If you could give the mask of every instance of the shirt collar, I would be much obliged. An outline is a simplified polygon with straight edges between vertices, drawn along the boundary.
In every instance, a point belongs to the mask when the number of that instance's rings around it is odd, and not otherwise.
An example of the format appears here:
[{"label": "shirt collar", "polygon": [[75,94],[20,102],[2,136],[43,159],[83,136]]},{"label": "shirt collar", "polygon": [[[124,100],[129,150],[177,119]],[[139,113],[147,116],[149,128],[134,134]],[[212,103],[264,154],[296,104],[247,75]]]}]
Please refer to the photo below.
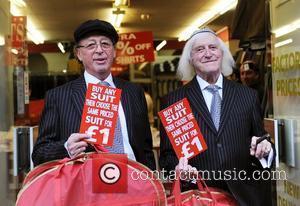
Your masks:
[{"label": "shirt collar", "polygon": [[[86,83],[87,88],[89,83],[95,84],[97,84],[102,80],[100,80],[94,76],[90,74],[85,70],[84,75],[84,76]],[[111,73],[109,75],[104,81],[108,82],[112,87],[115,87]]]},{"label": "shirt collar", "polygon": [[[201,89],[202,90],[203,90],[209,85],[210,85],[208,82],[203,79],[198,75],[196,75],[197,81]],[[223,85],[223,76],[221,73],[218,78],[216,83],[214,84],[216,85],[220,88],[222,89]]]}]

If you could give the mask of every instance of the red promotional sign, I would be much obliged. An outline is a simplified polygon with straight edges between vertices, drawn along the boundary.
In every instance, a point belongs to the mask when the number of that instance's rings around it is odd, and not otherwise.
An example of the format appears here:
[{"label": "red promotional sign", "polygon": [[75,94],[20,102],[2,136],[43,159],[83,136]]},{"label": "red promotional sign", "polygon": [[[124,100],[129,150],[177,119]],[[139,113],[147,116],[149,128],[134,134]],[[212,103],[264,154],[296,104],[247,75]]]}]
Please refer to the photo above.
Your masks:
[{"label": "red promotional sign", "polygon": [[99,144],[107,146],[112,146],[113,144],[114,133],[117,121],[118,113],[118,109],[122,90],[115,88],[100,85],[96,84],[89,84],[86,94],[86,98],[83,110],[80,131],[80,133],[85,133],[89,134],[93,137],[86,140],[94,144]]},{"label": "red promotional sign", "polygon": [[204,139],[196,120],[193,115],[188,101],[185,97],[184,99],[177,102],[167,108],[163,110],[158,113],[167,134],[174,149],[176,153],[178,158],[185,157],[189,159],[206,150],[207,146]]},{"label": "red promotional sign", "polygon": [[116,64],[121,65],[133,64],[146,62],[150,62],[154,61],[154,53],[153,40],[153,36],[152,32],[135,32],[133,33],[126,33],[120,34],[119,33],[120,39],[116,45],[116,51],[117,53],[115,61]]},{"label": "red promotional sign", "polygon": [[109,154],[97,154],[96,158],[92,158],[92,180],[93,184],[92,191],[96,193],[127,193],[128,183],[127,166],[128,160],[127,155],[121,154]]},{"label": "red promotional sign", "polygon": [[25,42],[26,38],[26,16],[13,16],[12,19],[12,30],[11,28],[12,34],[12,47],[14,48],[18,48],[23,47],[23,43]]}]

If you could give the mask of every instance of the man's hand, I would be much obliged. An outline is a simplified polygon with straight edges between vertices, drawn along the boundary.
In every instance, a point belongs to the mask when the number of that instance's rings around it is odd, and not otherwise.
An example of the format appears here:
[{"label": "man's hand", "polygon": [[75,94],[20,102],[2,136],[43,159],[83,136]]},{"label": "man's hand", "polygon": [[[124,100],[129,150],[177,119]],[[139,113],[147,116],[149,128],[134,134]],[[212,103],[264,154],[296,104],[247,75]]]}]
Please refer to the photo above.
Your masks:
[{"label": "man's hand", "polygon": [[257,144],[257,141],[260,137],[253,136],[251,141],[250,154],[250,155],[254,156],[259,159],[263,158],[268,156],[270,152],[272,147],[271,143],[267,140],[266,139]]},{"label": "man's hand", "polygon": [[66,143],[66,148],[71,158],[74,158],[85,151],[88,145],[89,144],[85,141],[82,140],[86,139],[91,138],[89,135],[82,133],[74,133],[72,134],[71,134]]},{"label": "man's hand", "polygon": [[197,174],[197,169],[188,164],[188,159],[184,157],[180,157],[178,165],[175,168],[175,170],[180,172],[180,179],[182,180],[186,180],[188,181],[193,179]]}]

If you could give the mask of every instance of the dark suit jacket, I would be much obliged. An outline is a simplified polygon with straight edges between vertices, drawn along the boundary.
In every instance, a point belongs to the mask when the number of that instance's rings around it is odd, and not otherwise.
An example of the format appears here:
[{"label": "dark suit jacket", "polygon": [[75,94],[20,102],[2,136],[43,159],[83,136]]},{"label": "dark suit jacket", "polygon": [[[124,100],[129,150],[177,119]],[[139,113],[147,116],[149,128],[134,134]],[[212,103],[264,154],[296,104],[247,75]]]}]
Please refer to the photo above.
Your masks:
[{"label": "dark suit jacket", "polygon": [[[39,129],[39,135],[36,143],[33,149],[32,158],[35,165],[37,165],[47,161],[68,157],[68,153],[64,147],[64,144],[72,133],[78,133],[80,128],[81,117],[85,99],[86,87],[86,83],[84,77],[82,76],[77,79],[59,87],[53,89],[47,92],[44,111],[43,111]],[[152,148],[152,140],[148,117],[147,114],[147,107],[143,91],[140,87],[129,82],[117,78],[113,78],[116,87],[122,89],[121,100],[127,123],[127,127],[130,144],[134,152],[137,161],[153,169],[155,168],[155,163]],[[87,151],[92,151],[91,146]]]},{"label": "dark suit jacket", "polygon": [[[224,78],[223,83],[223,93],[219,131],[216,130],[207,107],[199,85],[195,77],[192,81],[175,91],[169,94],[165,99],[166,107],[187,96],[187,98],[209,149],[189,160],[189,164],[195,167],[199,170],[206,171],[220,171],[224,172],[226,170],[237,171],[245,170],[250,177],[254,169],[262,169],[253,165],[260,165],[259,161],[255,158],[251,158],[249,146],[253,135],[260,136],[265,133],[261,117],[259,102],[255,91],[246,87],[228,80]],[[248,181],[226,181],[228,188],[241,205],[268,205],[271,199],[270,192],[270,181],[255,181],[246,179]],[[168,171],[173,170],[178,163],[178,160],[164,129],[162,127],[161,132],[161,143],[160,166]],[[218,181],[207,181],[208,185],[218,186]]]}]

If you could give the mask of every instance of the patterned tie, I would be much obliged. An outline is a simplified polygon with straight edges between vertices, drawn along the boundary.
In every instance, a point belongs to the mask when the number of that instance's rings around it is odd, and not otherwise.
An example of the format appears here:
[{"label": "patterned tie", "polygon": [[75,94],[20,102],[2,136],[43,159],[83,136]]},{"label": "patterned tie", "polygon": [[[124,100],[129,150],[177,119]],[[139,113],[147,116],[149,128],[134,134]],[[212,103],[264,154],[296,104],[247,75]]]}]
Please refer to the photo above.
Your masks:
[{"label": "patterned tie", "polygon": [[212,119],[217,130],[219,129],[220,118],[221,114],[221,101],[222,101],[218,91],[219,87],[215,85],[210,85],[205,88],[214,96],[212,98],[211,107],[210,111]]},{"label": "patterned tie", "polygon": [[[122,154],[124,153],[124,149],[123,138],[121,128],[120,119],[118,116],[117,123],[115,130],[113,146],[109,147],[105,147],[109,150],[109,152],[113,153]],[[102,81],[98,83],[100,84],[109,87],[110,85],[109,83],[105,81]]]}]

